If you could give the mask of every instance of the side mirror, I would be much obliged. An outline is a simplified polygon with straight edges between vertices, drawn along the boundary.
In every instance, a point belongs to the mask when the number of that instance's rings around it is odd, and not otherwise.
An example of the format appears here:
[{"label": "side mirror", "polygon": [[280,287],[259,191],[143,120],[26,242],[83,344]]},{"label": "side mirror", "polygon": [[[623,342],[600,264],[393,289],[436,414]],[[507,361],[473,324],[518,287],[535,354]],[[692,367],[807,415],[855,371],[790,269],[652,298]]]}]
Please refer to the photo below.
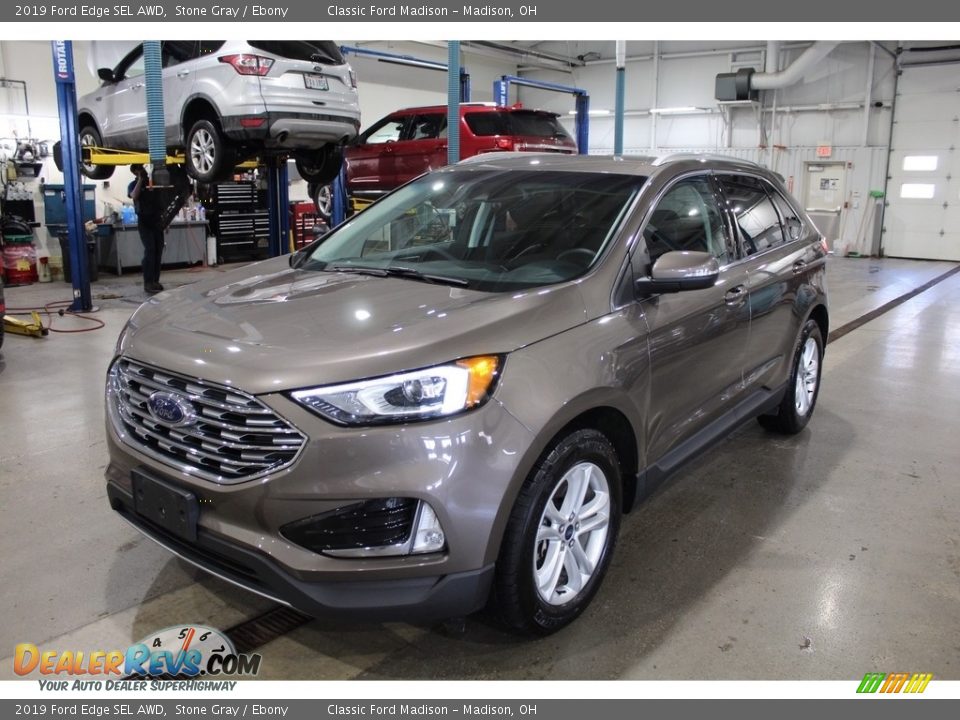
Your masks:
[{"label": "side mirror", "polygon": [[695,251],[672,251],[664,254],[656,260],[651,271],[651,277],[637,279],[634,285],[638,294],[645,295],[660,293],[668,293],[709,288],[714,286],[718,278],[720,269],[717,260],[710,253]]},{"label": "side mirror", "polygon": [[107,83],[115,83],[115,77],[112,68],[98,68],[97,73],[98,77],[103,81]]},{"label": "side mirror", "polygon": [[289,255],[289,266],[295,269],[303,265],[309,254],[302,249]]}]

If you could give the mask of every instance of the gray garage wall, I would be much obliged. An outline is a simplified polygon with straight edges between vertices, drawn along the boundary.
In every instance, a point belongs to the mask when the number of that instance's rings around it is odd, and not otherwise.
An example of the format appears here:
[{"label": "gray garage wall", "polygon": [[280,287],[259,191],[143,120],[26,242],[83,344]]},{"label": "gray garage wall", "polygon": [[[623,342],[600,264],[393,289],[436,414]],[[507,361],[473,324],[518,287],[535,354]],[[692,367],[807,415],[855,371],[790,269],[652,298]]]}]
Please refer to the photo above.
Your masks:
[{"label": "gray garage wall", "polygon": [[[762,109],[742,105],[721,111],[714,97],[714,76],[744,67],[764,68],[766,43],[754,41],[730,42],[660,42],[658,63],[653,60],[654,42],[627,42],[626,86],[624,152],[637,155],[677,152],[717,152],[764,164],[783,175],[802,199],[805,163],[818,161],[814,150],[820,145],[832,146],[832,160],[848,163],[847,198],[838,226],[843,235],[835,240],[838,250],[853,246],[870,190],[884,188],[894,72],[891,57],[875,49],[870,101],[884,104],[867,112],[868,126],[864,135],[865,112],[862,108],[840,109],[813,109],[809,107],[864,104],[872,46],[867,42],[843,43],[796,85],[761,95]],[[589,89],[592,111],[614,110],[615,65],[609,61],[590,62],[568,72],[537,69],[521,70],[522,76]],[[520,87],[510,95],[529,107],[540,107],[561,113],[564,122],[573,132],[573,96]],[[597,51],[605,58],[613,58],[613,42],[549,42],[536,45],[538,50],[574,57]],[[613,151],[614,125],[612,116],[590,116],[590,152],[601,154]],[[809,43],[783,44],[779,67],[787,67]],[[697,114],[649,115],[652,108],[697,107]]]}]

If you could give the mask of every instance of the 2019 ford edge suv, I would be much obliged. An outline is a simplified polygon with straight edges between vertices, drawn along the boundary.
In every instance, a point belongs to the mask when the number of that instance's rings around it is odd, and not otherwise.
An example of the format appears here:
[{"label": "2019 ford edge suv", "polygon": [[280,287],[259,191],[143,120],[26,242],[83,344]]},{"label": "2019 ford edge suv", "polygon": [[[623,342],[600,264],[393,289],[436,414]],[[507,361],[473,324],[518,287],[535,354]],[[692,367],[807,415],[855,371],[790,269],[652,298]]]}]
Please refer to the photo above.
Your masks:
[{"label": "2019 ford edge suv", "polygon": [[816,405],[828,319],[824,241],[776,176],[752,164],[713,158],[635,159],[507,153],[474,158],[412,181],[291,258],[277,258],[156,296],[134,313],[118,342],[107,380],[108,494],[112,507],[141,531],[184,558],[236,584],[317,615],[347,613],[396,618],[467,615],[492,600],[505,622],[518,631],[544,635],[561,628],[588,607],[611,560],[622,516],[656,484],[725,433],[754,416],[774,432],[797,433],[808,423]]},{"label": "2019 ford edge suv", "polygon": [[[200,182],[214,182],[231,174],[237,162],[266,150],[289,152],[296,159],[299,174],[310,181],[328,183],[339,173],[344,145],[356,137],[360,120],[356,76],[332,41],[163,41],[161,46],[165,136],[168,149],[184,149],[187,172]],[[143,150],[148,148],[146,91],[143,44],[132,49],[114,68],[100,68],[101,88],[78,99],[78,123],[81,145]],[[113,166],[85,164],[83,173],[96,180],[111,176]]]}]

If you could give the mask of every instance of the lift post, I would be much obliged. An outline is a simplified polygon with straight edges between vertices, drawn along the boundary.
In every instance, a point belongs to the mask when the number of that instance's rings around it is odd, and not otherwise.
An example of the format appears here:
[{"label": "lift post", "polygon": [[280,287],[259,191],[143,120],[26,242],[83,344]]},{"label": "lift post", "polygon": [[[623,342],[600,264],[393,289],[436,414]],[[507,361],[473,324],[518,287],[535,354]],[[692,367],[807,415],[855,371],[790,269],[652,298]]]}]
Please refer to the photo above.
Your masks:
[{"label": "lift post", "polygon": [[[424,69],[447,72],[453,69],[453,76],[459,78],[459,95],[461,103],[471,102],[471,82],[470,75],[466,68],[459,64],[459,55],[454,63],[448,46],[448,65],[442,62],[354,46],[340,46],[340,51],[344,56],[352,54],[356,56],[373,58],[380,62]],[[336,208],[341,207],[345,210],[347,206],[346,188],[343,171],[341,176],[333,185],[333,211],[331,219],[333,226],[340,224],[346,215],[338,217]],[[454,145],[450,134],[458,132],[459,125],[448,121],[448,154],[452,157]],[[451,92],[451,82],[448,77],[448,98]],[[456,45],[459,54],[459,41]],[[458,156],[451,163],[459,160]],[[338,199],[338,193],[343,194]]]},{"label": "lift post", "polygon": [[88,312],[93,310],[86,248],[86,241],[80,201],[81,193],[79,166],[80,158],[79,135],[77,124],[77,110],[75,76],[71,41],[51,41],[60,126],[66,216],[71,268],[71,280],[73,288],[73,300],[69,310],[76,312]]},{"label": "lift post", "polygon": [[290,252],[289,183],[287,159],[283,156],[277,156],[267,159],[268,201],[269,233],[270,253],[273,258]]},{"label": "lift post", "polygon": [[575,95],[575,122],[578,153],[582,155],[588,154],[589,123],[589,95],[585,89],[510,75],[505,75],[493,82],[493,94],[495,102],[501,106],[509,106],[509,90],[511,85],[519,85],[538,89],[571,94]]}]

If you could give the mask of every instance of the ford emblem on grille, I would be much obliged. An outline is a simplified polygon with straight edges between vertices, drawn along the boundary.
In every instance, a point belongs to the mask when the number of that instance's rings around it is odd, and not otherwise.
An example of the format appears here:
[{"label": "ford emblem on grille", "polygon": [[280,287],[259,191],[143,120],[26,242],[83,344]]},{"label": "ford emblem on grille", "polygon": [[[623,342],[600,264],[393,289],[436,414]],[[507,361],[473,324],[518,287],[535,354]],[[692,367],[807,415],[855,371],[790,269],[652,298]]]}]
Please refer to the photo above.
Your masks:
[{"label": "ford emblem on grille", "polygon": [[151,394],[147,402],[147,407],[151,415],[157,420],[171,427],[181,427],[193,424],[196,420],[196,414],[194,408],[186,397],[173,393],[162,391],[158,391]]}]

